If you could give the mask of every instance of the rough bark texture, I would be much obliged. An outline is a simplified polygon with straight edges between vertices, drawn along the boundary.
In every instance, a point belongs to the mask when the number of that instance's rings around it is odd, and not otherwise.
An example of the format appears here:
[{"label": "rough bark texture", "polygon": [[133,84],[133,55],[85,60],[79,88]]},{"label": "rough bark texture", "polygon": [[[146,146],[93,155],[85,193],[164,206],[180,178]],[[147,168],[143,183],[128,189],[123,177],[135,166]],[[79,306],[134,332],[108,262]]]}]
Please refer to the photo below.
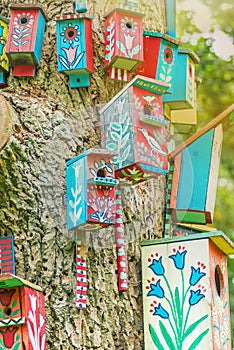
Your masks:
[{"label": "rough bark texture", "polygon": [[[115,2],[108,0],[88,0],[88,13],[94,15],[93,30],[95,72],[92,76],[92,84],[90,88],[68,89],[68,78],[57,72],[57,62],[55,46],[55,15],[73,13],[73,1],[52,0],[40,0],[48,16],[41,64],[36,77],[32,79],[8,77],[8,87],[1,89],[0,94],[6,98],[9,116],[8,127],[12,127],[12,133],[0,154],[0,235],[14,235],[15,241],[16,267],[17,275],[41,286],[45,292],[47,327],[47,349],[102,349],[137,350],[143,349],[141,271],[141,257],[140,240],[147,238],[148,228],[144,218],[149,214],[154,218],[153,238],[163,234],[166,178],[162,176],[143,185],[123,188],[124,220],[128,259],[129,291],[122,293],[117,292],[117,271],[114,228],[111,227],[87,234],[88,290],[88,309],[84,311],[75,309],[75,253],[74,238],[66,231],[65,204],[65,161],[92,147],[100,145],[100,127],[98,108],[106,103],[122,88],[123,84],[109,79],[104,70],[103,60],[104,38],[104,14],[112,8]],[[144,22],[145,29],[165,32],[165,3],[161,0],[141,0],[140,9],[145,13]],[[9,17],[8,6],[11,0],[1,0],[0,14]]]}]

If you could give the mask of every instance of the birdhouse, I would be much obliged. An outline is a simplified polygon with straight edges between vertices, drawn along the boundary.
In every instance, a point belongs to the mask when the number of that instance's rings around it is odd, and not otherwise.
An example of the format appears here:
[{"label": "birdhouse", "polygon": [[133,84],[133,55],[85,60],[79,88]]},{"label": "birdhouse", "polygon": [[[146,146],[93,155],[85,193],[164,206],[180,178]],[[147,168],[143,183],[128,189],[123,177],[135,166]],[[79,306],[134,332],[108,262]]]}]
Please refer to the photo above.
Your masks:
[{"label": "birdhouse", "polygon": [[46,348],[45,336],[46,338],[45,328],[44,297],[41,288],[9,273],[0,275],[0,307],[1,311],[0,316],[0,344],[3,349],[10,349],[14,350],[19,349],[30,349],[28,350],[38,349],[45,350]]},{"label": "birdhouse", "polygon": [[143,43],[142,20],[143,15],[140,13],[134,10],[117,7],[106,15],[105,20],[105,42],[104,59],[105,57],[104,65],[109,71],[109,77],[113,79],[128,81],[130,80],[130,73],[136,69],[139,64],[143,61]]},{"label": "birdhouse", "polygon": [[75,0],[74,3],[75,7],[75,11],[79,13],[82,13],[87,11],[87,1],[85,0]]},{"label": "birdhouse", "polygon": [[228,282],[227,255],[234,254],[234,245],[223,233],[218,231],[210,233],[194,234],[186,236],[155,240],[142,242],[142,272],[144,339],[145,349],[177,349],[220,350],[225,343],[226,350],[231,348],[230,303],[229,299]]},{"label": "birdhouse", "polygon": [[70,15],[56,16],[57,49],[58,65],[58,71],[64,73],[69,76],[70,87],[73,88],[86,87],[90,85],[90,79],[89,74],[94,72],[92,37],[92,16],[85,14],[80,14],[78,15],[72,14]]},{"label": "birdhouse", "polygon": [[171,110],[168,104],[166,102],[164,105],[164,114],[170,121],[172,126],[171,130],[173,130],[172,134],[189,134],[197,124],[197,87],[200,80],[198,77],[195,77],[194,96],[194,104],[193,108],[189,109]]},{"label": "birdhouse", "polygon": [[6,52],[13,67],[13,76],[34,76],[36,69],[40,64],[40,61],[46,23],[46,16],[41,4],[12,4],[8,7],[11,9],[11,13],[7,43],[6,48]]},{"label": "birdhouse", "polygon": [[137,69],[136,74],[142,75],[150,78],[155,79],[164,83],[168,83],[170,87],[167,92],[170,93],[174,92],[175,78],[177,66],[178,49],[179,41],[167,35],[157,32],[143,31],[143,50],[144,60]]},{"label": "birdhouse", "polygon": [[195,64],[199,63],[199,59],[195,53],[192,50],[180,49],[178,51],[178,57],[176,67],[176,74],[174,82],[174,93],[163,96],[163,102],[168,104],[171,110],[184,109],[189,109],[194,107],[195,99],[195,95],[194,91],[195,87]]},{"label": "birdhouse", "polygon": [[77,229],[89,229],[93,230],[100,227],[115,223],[116,206],[115,199],[115,187],[118,183],[114,176],[114,167],[112,163],[113,152],[100,149],[91,149],[66,162],[66,180],[67,202],[67,224],[68,230]]},{"label": "birdhouse", "polygon": [[2,16],[0,16],[0,86],[1,86],[5,85],[6,81],[6,77],[8,73],[9,69],[9,62],[8,58],[6,54],[6,44],[8,32],[8,26],[9,20]]},{"label": "birdhouse", "polygon": [[106,105],[100,111],[102,135],[102,146],[117,153],[113,160],[115,167],[115,176],[123,183],[134,184],[162,174],[166,174],[168,169],[167,152],[167,122],[164,118],[163,113],[162,96],[154,93],[150,91],[150,84],[144,88],[147,81],[145,77],[144,84],[140,85],[137,83],[143,81],[137,76],[124,88]]}]

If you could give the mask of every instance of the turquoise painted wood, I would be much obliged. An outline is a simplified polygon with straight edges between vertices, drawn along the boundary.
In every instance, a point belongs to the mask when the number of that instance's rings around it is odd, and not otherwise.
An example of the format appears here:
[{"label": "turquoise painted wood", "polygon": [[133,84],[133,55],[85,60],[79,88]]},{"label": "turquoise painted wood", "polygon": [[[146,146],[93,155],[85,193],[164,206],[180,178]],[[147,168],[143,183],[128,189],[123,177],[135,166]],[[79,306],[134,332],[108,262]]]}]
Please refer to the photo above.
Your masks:
[{"label": "turquoise painted wood", "polygon": [[85,0],[75,0],[74,4],[75,6],[75,11],[79,13],[82,13],[87,11],[87,1]]},{"label": "turquoise painted wood", "polygon": [[199,63],[199,59],[196,55],[192,50],[179,49],[178,54],[178,58],[176,66],[176,72],[174,86],[174,93],[163,96],[163,102],[168,104],[171,110],[184,109],[194,108],[195,98],[195,64]]},{"label": "turquoise painted wood", "polygon": [[0,16],[0,86],[1,86],[5,85],[6,81],[6,76],[8,75],[9,69],[9,62],[8,58],[6,54],[6,45],[8,33],[8,28],[9,20],[6,18],[2,16]]},{"label": "turquoise painted wood", "polygon": [[166,9],[167,27],[167,34],[173,38],[176,38],[176,0],[166,0]]}]

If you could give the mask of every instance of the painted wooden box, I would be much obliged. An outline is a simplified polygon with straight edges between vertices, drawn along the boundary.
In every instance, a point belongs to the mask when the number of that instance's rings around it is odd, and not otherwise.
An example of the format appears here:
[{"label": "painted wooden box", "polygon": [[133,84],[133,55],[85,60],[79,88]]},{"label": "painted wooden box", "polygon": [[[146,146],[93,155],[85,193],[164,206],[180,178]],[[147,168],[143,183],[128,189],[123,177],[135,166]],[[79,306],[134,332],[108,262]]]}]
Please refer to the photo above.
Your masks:
[{"label": "painted wooden box", "polygon": [[87,1],[85,0],[75,0],[74,3],[75,7],[75,11],[79,13],[82,13],[87,11]]},{"label": "painted wooden box", "polygon": [[143,15],[138,12],[117,7],[105,16],[105,34],[104,65],[109,69],[109,77],[114,79],[128,81],[130,80],[130,72],[136,69],[139,64],[143,61],[143,43],[142,20]]},{"label": "painted wooden box", "polygon": [[167,103],[171,110],[182,109],[188,109],[194,107],[194,100],[195,78],[195,64],[199,63],[199,59],[195,53],[192,50],[180,49],[178,51],[178,55],[176,67],[176,74],[174,82],[174,93],[163,96],[163,102]]},{"label": "painted wooden box", "polygon": [[41,288],[22,279],[11,274],[0,274],[0,281],[0,344],[2,349],[21,350],[27,349],[28,350],[33,350],[37,349],[44,350],[46,349],[46,340],[45,342],[46,334],[45,324],[44,297]]},{"label": "painted wooden box", "polygon": [[100,110],[102,137],[102,146],[118,153],[113,159],[115,167],[115,176],[119,179],[121,183],[130,184],[135,184],[161,174],[166,174],[168,170],[167,151],[167,122],[164,118],[163,114],[162,97],[143,88],[138,86],[138,84],[134,85],[134,82],[139,82],[137,77],[124,88],[106,105]]},{"label": "painted wooden box", "polygon": [[143,31],[143,50],[144,60],[137,69],[136,73],[150,78],[155,79],[164,83],[168,83],[170,87],[167,92],[171,94],[174,90],[176,72],[177,66],[178,48],[179,42],[173,38],[167,35],[157,32]]},{"label": "painted wooden box", "polygon": [[0,16],[0,86],[2,86],[6,84],[6,77],[9,71],[9,62],[8,58],[6,54],[6,45],[8,33],[8,28],[9,20],[2,16]]},{"label": "painted wooden box", "polygon": [[64,73],[69,76],[70,87],[73,88],[85,87],[90,86],[90,73],[93,73],[94,69],[92,35],[92,16],[87,14],[72,14],[68,15],[58,16],[56,18],[57,46],[58,66],[58,71]]},{"label": "painted wooden box", "polygon": [[115,153],[102,149],[91,149],[66,162],[66,185],[67,207],[67,226],[68,230],[77,229],[89,229],[93,230],[100,227],[115,223],[116,208],[115,193],[115,187],[118,183],[114,176],[114,166],[112,163],[112,158]]},{"label": "painted wooden box", "polygon": [[156,350],[186,349],[209,350],[231,349],[230,310],[228,283],[227,255],[234,253],[234,245],[221,231],[212,233],[194,234],[188,236],[142,242],[142,270],[144,337],[145,349]]},{"label": "painted wooden box", "polygon": [[34,76],[36,69],[39,65],[42,52],[42,48],[46,23],[46,16],[41,4],[14,4],[9,5],[11,13],[7,43],[6,48],[6,52],[13,67],[13,76]]},{"label": "painted wooden box", "polygon": [[178,222],[199,223],[203,224],[212,222],[214,210],[218,175],[219,165],[221,153],[223,133],[222,125],[220,125],[215,128],[210,129],[209,131],[199,137],[187,147],[174,157],[174,169],[172,185],[171,202],[172,217],[173,221]]}]

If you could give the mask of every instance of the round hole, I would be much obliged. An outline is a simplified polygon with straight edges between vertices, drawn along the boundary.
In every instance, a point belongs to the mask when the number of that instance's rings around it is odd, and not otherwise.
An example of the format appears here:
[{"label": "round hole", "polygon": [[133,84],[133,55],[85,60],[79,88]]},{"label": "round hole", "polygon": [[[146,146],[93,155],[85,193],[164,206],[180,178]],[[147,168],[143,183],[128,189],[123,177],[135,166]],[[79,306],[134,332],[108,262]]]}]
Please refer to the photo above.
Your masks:
[{"label": "round hole", "polygon": [[219,265],[217,265],[215,269],[215,284],[217,292],[217,293],[219,296],[220,297],[222,295],[224,286],[223,275],[221,269]]},{"label": "round hole", "polygon": [[24,25],[28,23],[29,22],[29,18],[27,16],[23,16],[21,17],[20,17],[18,22],[20,25]]},{"label": "round hole", "polygon": [[130,29],[132,28],[132,23],[131,22],[127,22],[126,25],[127,28]]},{"label": "round hole", "polygon": [[80,80],[78,77],[76,80],[79,84]]},{"label": "round hole", "polygon": [[74,34],[74,31],[70,30],[69,30],[67,34],[70,39]]},{"label": "round hole", "polygon": [[12,312],[12,309],[9,307],[7,307],[4,309],[4,313],[8,316],[10,316]]},{"label": "round hole", "polygon": [[193,72],[191,64],[189,66],[189,76],[192,77],[193,76]]},{"label": "round hole", "polygon": [[97,176],[100,177],[105,177],[106,173],[105,174],[105,169],[99,169],[97,172]]},{"label": "round hole", "polygon": [[67,40],[74,40],[76,37],[77,36],[77,32],[75,28],[67,28],[65,32],[65,36]]}]

